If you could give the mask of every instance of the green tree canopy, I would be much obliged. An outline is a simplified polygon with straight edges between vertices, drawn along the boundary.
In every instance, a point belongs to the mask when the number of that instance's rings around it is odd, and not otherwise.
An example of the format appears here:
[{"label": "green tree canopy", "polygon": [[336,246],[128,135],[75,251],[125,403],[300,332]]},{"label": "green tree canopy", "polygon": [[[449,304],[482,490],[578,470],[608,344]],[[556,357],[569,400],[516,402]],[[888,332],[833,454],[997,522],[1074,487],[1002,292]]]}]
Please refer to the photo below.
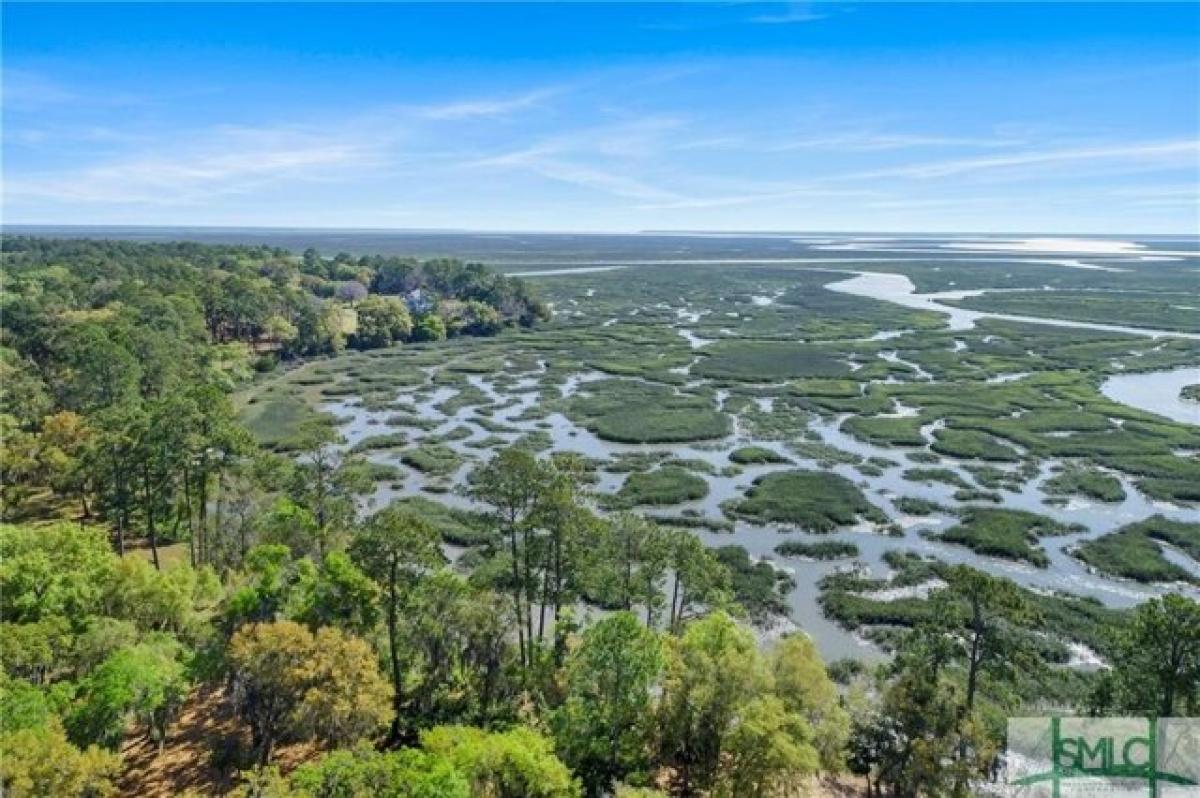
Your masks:
[{"label": "green tree canopy", "polygon": [[118,746],[131,719],[146,730],[147,736],[162,749],[169,724],[182,704],[188,688],[181,645],[169,637],[159,636],[148,641],[118,650],[106,659],[80,683],[80,704],[71,717],[69,723],[73,739],[82,744],[96,743],[111,750]]},{"label": "green tree canopy", "polygon": [[631,613],[619,612],[600,621],[586,630],[579,646],[568,656],[565,666],[565,701],[552,717],[555,736],[563,758],[581,779],[588,795],[600,796],[633,773],[645,773],[649,766],[650,743],[653,732],[651,691],[657,681],[663,660],[661,645],[655,633],[641,625]]},{"label": "green tree canopy", "polygon": [[407,340],[412,333],[413,325],[407,306],[400,300],[392,297],[372,296],[360,302],[356,307],[358,318],[358,325],[354,337],[354,345],[359,348],[375,348],[388,346],[394,342]]},{"label": "green tree canopy", "polygon": [[470,781],[473,796],[493,798],[574,798],[579,795],[579,787],[566,766],[555,755],[550,739],[527,727],[518,726],[503,732],[489,732],[474,727],[454,726],[440,726],[421,733],[421,747],[428,752],[448,759]]},{"label": "green tree canopy", "polygon": [[1098,696],[1092,700],[1103,709],[1143,713],[1160,717],[1192,716],[1200,712],[1200,603],[1178,594],[1169,594],[1148,601],[1139,606],[1124,627],[1114,632],[1115,646],[1112,670],[1098,686]]},{"label": "green tree canopy", "polygon": [[290,778],[291,786],[298,795],[325,798],[472,798],[468,781],[445,757],[414,749],[380,752],[364,744],[350,750],[335,751],[297,769]]}]

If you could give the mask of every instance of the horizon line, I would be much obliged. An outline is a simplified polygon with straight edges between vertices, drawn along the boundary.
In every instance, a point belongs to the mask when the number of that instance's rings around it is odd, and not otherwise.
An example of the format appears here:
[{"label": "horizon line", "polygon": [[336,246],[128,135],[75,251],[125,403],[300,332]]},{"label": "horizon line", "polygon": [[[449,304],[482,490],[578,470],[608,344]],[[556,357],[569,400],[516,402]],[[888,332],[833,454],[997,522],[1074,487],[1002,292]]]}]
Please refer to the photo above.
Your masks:
[{"label": "horizon line", "polygon": [[970,231],[861,229],[797,229],[793,230],[656,228],[625,230],[602,230],[427,227],[340,227],[267,225],[171,224],[146,224],[130,223],[94,224],[26,222],[0,223],[0,235],[19,230],[72,231],[126,231],[149,230],[246,231],[333,233],[442,235],[555,235],[598,236],[736,236],[759,237],[880,235],[903,237],[936,236],[940,237],[1081,236],[1104,239],[1126,237],[1146,238],[1159,237],[1200,238],[1200,230],[1193,232],[1096,232],[1061,230],[1018,230]]}]

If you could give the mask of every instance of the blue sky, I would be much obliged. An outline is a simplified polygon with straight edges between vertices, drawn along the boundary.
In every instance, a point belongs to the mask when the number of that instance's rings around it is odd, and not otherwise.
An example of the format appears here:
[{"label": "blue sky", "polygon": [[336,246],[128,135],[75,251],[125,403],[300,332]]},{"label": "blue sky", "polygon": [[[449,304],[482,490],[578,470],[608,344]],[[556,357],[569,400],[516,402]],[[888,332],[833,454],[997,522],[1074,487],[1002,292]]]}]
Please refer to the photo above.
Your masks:
[{"label": "blue sky", "polygon": [[72,5],[5,3],[3,9],[4,219],[10,223],[211,225],[617,231],[645,229],[1140,232],[1197,233],[1200,174],[1200,5],[890,3],[518,4],[188,4]]}]

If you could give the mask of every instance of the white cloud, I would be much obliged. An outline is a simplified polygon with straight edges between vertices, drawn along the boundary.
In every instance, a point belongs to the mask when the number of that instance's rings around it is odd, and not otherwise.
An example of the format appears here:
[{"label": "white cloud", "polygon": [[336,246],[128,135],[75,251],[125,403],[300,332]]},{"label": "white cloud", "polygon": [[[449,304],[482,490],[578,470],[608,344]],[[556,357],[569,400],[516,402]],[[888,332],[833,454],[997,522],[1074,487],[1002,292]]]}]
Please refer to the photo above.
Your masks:
[{"label": "white cloud", "polygon": [[1146,165],[1194,166],[1200,156],[1200,141],[1193,139],[1073,147],[1021,152],[904,165],[846,175],[845,179],[903,178],[931,179],[1028,166],[1048,166],[1105,162],[1129,162]]},{"label": "white cloud", "polygon": [[621,197],[649,201],[677,200],[679,195],[636,178],[606,171],[601,169],[559,160],[541,160],[532,166],[535,172],[551,179],[584,187],[603,191]]},{"label": "white cloud", "polygon": [[645,160],[655,158],[667,149],[676,149],[686,145],[686,141],[673,135],[686,126],[686,121],[676,116],[660,115],[645,115],[631,119],[579,128],[549,135],[538,136],[527,147],[479,159],[473,165],[495,166],[520,164],[537,155],[573,155],[595,160],[608,158],[613,159]]},{"label": "white cloud", "polygon": [[748,21],[754,24],[771,25],[805,23],[824,19],[826,15],[814,11],[811,4],[806,2],[794,2],[788,4],[787,8],[777,13],[769,13],[753,16]]},{"label": "white cloud", "polygon": [[527,147],[480,158],[461,164],[468,169],[503,169],[524,171],[555,181],[601,192],[618,197],[646,202],[673,203],[683,201],[682,195],[658,185],[654,181],[635,173],[643,171],[665,151],[676,146],[673,136],[685,123],[679,118],[662,115],[651,115],[630,120],[590,127],[538,139]]},{"label": "white cloud", "polygon": [[784,189],[719,195],[681,197],[663,202],[657,202],[640,206],[644,210],[670,210],[723,208],[806,198],[817,199],[861,199],[878,195],[878,191],[863,189],[837,189],[815,183],[800,183]]},{"label": "white cloud", "polygon": [[474,118],[491,118],[500,117],[531,108],[556,95],[562,93],[563,89],[553,88],[546,88],[511,97],[486,98],[433,105],[423,107],[418,110],[419,115],[435,120],[458,120]]},{"label": "white cloud", "polygon": [[640,179],[594,166],[582,164],[558,157],[559,150],[552,147],[536,146],[531,148],[477,160],[464,165],[473,168],[520,169],[559,182],[599,191],[620,197],[645,201],[676,202],[681,200],[681,196]]},{"label": "white cloud", "polygon": [[808,150],[851,152],[870,152],[931,147],[966,147],[989,148],[1011,146],[1021,142],[1013,139],[945,136],[918,134],[854,132],[835,135],[800,137],[764,147],[766,152],[782,152]]},{"label": "white cloud", "polygon": [[[89,166],[16,171],[10,166],[3,189],[6,200],[32,199],[63,203],[86,204],[112,203],[129,205],[162,204],[187,205],[208,203],[213,197],[245,193],[287,181],[350,181],[369,172],[375,177],[415,156],[399,149],[402,143],[422,135],[440,149],[441,139],[431,134],[440,123],[475,118],[495,118],[531,107],[562,90],[542,89],[513,96],[429,105],[375,108],[333,124],[285,125],[259,127],[222,125],[184,135],[146,132],[116,127],[92,128],[97,140],[128,144],[119,155],[95,157]],[[27,144],[46,143],[48,131],[39,127],[16,131],[17,138]],[[426,167],[447,153],[432,151],[419,153]],[[76,138],[88,138],[81,129],[71,134]]]},{"label": "white cloud", "polygon": [[640,207],[653,210],[715,208],[748,205],[811,197],[864,197],[863,191],[837,188],[848,183],[871,183],[868,195],[889,187],[896,181],[930,181],[1003,171],[1012,179],[1037,179],[1050,167],[1076,167],[1075,177],[1098,165],[1128,170],[1195,165],[1200,157],[1200,143],[1193,140],[1147,142],[1029,151],[901,165],[871,170],[818,176],[790,183],[774,181],[756,186],[752,183],[740,191],[714,195],[692,192],[678,199],[652,203]]},{"label": "white cloud", "polygon": [[52,108],[56,109],[66,106],[73,108],[126,108],[144,105],[162,97],[156,98],[109,88],[103,90],[67,84],[40,72],[21,69],[5,68],[0,76],[3,86],[3,102],[6,111],[18,111],[39,112]]},{"label": "white cloud", "polygon": [[80,99],[80,95],[60,83],[40,74],[23,70],[4,69],[2,77],[3,97],[5,107],[33,107],[74,102]]},{"label": "white cloud", "polygon": [[340,137],[286,129],[224,128],[213,129],[177,148],[124,158],[66,173],[30,175],[6,179],[4,190],[7,198],[31,198],[78,203],[153,203],[184,204],[202,202],[216,195],[239,193],[282,179],[318,178],[336,167],[367,164],[373,160],[374,147]]}]

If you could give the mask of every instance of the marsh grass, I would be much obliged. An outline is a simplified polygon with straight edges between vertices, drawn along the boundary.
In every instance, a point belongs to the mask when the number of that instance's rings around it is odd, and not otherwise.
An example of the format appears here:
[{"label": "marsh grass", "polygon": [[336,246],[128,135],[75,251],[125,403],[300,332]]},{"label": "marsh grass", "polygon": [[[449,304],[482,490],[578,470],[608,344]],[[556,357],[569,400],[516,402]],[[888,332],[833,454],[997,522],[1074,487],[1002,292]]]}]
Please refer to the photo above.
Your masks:
[{"label": "marsh grass", "polygon": [[1001,462],[1014,462],[1020,460],[1020,454],[1010,446],[1001,443],[989,435],[978,431],[944,428],[935,431],[931,449],[938,453],[962,459],[972,459]]},{"label": "marsh grass", "polygon": [[854,543],[839,541],[822,541],[810,542],[790,540],[777,545],[774,550],[779,556],[802,558],[814,560],[831,560],[853,558],[859,556],[859,549]]},{"label": "marsh grass", "polygon": [[806,531],[821,533],[833,531],[839,527],[853,525],[861,519],[882,523],[886,522],[886,516],[868,501],[860,489],[844,477],[828,472],[790,470],[763,475],[756,480],[743,499],[730,502],[725,507],[726,512],[737,517],[760,522],[792,524]]},{"label": "marsh grass", "polygon": [[367,437],[354,444],[351,448],[351,452],[361,452],[401,448],[408,443],[407,435],[398,432]]},{"label": "marsh grass", "polygon": [[722,438],[729,434],[731,426],[728,416],[715,410],[712,397],[688,393],[677,393],[666,387],[637,381],[609,379],[587,384],[570,402],[568,414],[602,439],[625,443],[660,443],[683,442]]},{"label": "marsh grass", "polygon": [[1195,561],[1200,562],[1200,523],[1177,522],[1157,515],[1143,521],[1127,525],[1102,537],[1083,542],[1074,551],[1075,556],[1102,572],[1142,582],[1189,582],[1200,585],[1200,572],[1185,568],[1165,558],[1161,544],[1168,543],[1181,550]]},{"label": "marsh grass", "polygon": [[689,470],[673,465],[665,465],[652,471],[632,473],[628,476],[615,497],[618,505],[631,507],[645,505],[654,506],[674,505],[701,499],[708,495],[709,489],[706,481]]},{"label": "marsh grass", "polygon": [[928,443],[920,431],[925,422],[919,417],[902,417],[852,416],[844,421],[841,426],[842,431],[867,442],[885,446],[910,446],[923,447]]},{"label": "marsh grass", "polygon": [[827,349],[798,343],[762,341],[730,341],[717,343],[704,350],[706,357],[692,369],[697,374],[717,379],[759,382],[769,382],[785,379],[808,377],[833,378],[844,377],[852,373],[845,360]]},{"label": "marsh grass", "polygon": [[1049,495],[1060,496],[1078,495],[1106,502],[1121,502],[1125,500],[1126,493],[1119,479],[1110,474],[1093,469],[1075,467],[1067,469],[1045,481],[1042,486],[1043,492]]},{"label": "marsh grass", "polygon": [[1001,508],[968,507],[962,511],[959,524],[939,533],[931,533],[930,537],[964,546],[980,554],[1028,562],[1040,568],[1048,567],[1049,559],[1038,543],[1039,537],[1072,534],[1082,529],[1059,523],[1049,517],[1025,511]]},{"label": "marsh grass", "polygon": [[462,457],[452,449],[442,444],[424,444],[405,451],[401,455],[401,462],[427,475],[443,476],[454,472],[462,462]]},{"label": "marsh grass", "polygon": [[314,410],[311,404],[299,396],[290,394],[275,394],[247,405],[242,414],[242,420],[261,446],[277,452],[297,451],[306,447],[315,435],[331,433],[336,422],[332,415]]},{"label": "marsh grass", "polygon": [[974,487],[955,471],[947,468],[933,468],[913,467],[905,470],[902,475],[905,480],[916,483],[941,483],[964,489],[970,489]]},{"label": "marsh grass", "polygon": [[769,448],[758,446],[746,446],[735,449],[729,454],[729,458],[732,462],[743,465],[758,464],[782,464],[791,463],[790,459]]}]

